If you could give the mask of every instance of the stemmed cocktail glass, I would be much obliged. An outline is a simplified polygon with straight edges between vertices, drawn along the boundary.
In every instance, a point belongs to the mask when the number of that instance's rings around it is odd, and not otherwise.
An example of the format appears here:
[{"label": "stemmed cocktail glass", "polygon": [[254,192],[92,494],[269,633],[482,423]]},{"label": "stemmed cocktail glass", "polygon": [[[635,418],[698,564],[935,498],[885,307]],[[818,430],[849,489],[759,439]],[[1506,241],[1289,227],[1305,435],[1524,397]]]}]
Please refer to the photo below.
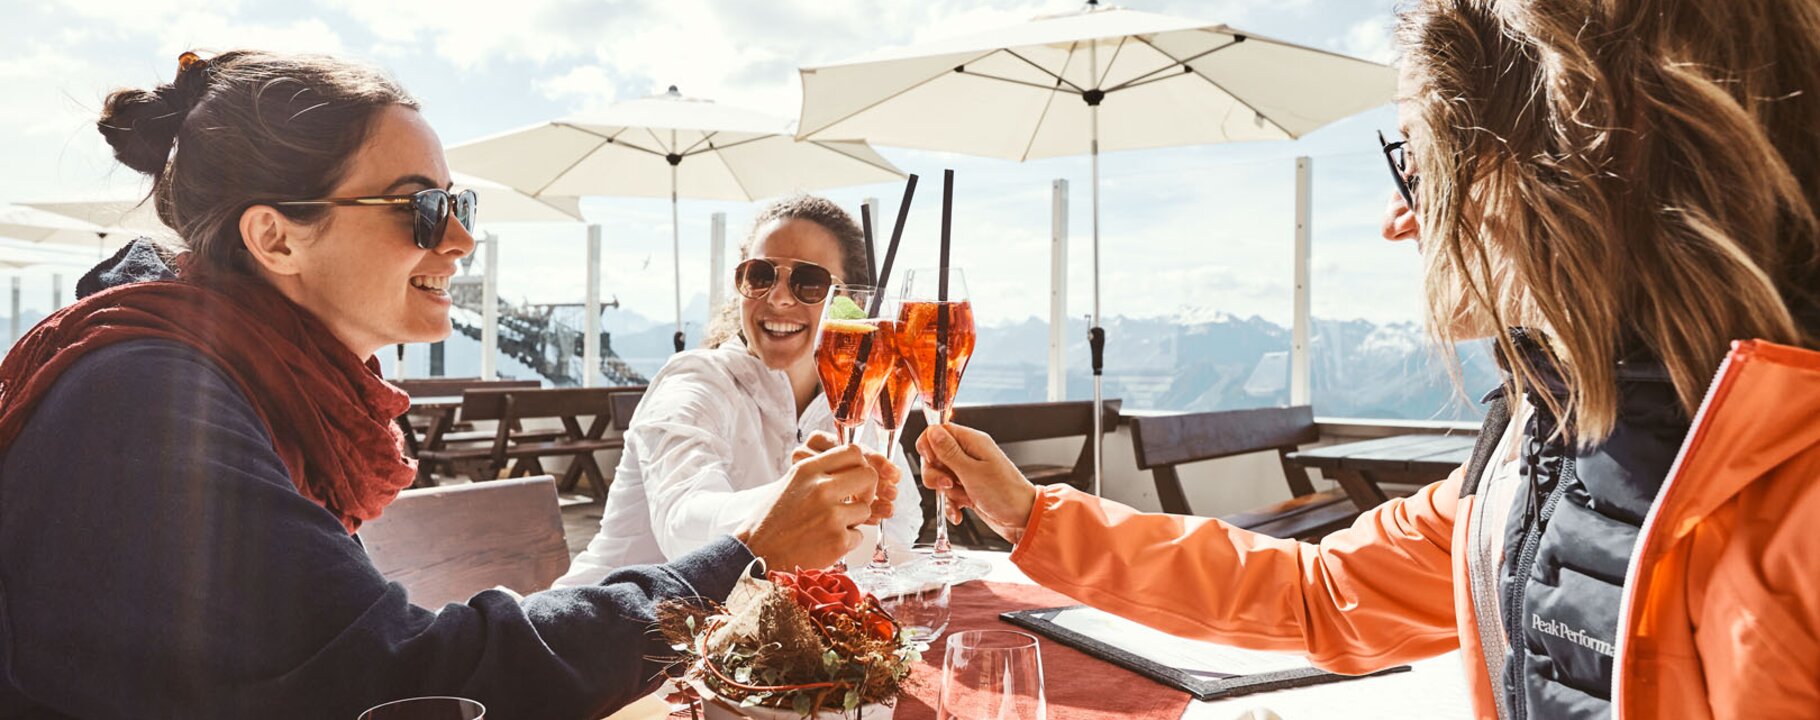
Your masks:
[{"label": "stemmed cocktail glass", "polygon": [[[958,385],[976,343],[975,326],[963,272],[959,268],[910,270],[904,283],[896,330],[898,351],[912,372],[929,426],[951,421]],[[977,558],[965,558],[955,553],[949,540],[946,496],[937,492],[937,527],[933,552],[903,572],[922,578],[956,584],[985,576],[990,570],[989,564]]]}]

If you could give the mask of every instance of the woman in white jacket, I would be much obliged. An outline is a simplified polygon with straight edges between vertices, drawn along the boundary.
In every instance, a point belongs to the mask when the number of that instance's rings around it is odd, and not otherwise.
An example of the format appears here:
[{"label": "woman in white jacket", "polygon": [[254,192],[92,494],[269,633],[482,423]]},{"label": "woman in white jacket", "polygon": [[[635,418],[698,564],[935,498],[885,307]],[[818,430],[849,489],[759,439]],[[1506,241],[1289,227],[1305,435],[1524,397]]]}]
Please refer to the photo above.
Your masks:
[{"label": "woman in white jacket", "polygon": [[[617,567],[666,562],[729,532],[771,504],[798,445],[814,431],[833,431],[831,411],[822,395],[814,358],[815,337],[829,284],[871,282],[862,233],[847,213],[823,197],[797,196],[773,203],[758,215],[734,275],[740,296],[717,317],[703,349],[678,354],[653,378],[629,426],[599,532],[556,586],[595,583]],[[923,521],[919,494],[903,465],[901,449],[893,447],[894,468],[881,468],[881,486],[874,514],[895,557],[905,557]],[[876,528],[863,527],[866,538],[846,561],[856,568],[870,562]]]}]

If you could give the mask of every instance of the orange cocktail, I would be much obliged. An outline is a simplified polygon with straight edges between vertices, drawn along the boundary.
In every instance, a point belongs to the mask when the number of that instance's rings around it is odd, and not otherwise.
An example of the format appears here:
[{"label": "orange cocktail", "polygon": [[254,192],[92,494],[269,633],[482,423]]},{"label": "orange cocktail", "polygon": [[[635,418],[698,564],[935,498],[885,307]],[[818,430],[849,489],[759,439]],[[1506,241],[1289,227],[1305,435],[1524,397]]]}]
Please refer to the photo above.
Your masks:
[{"label": "orange cocktail", "polygon": [[892,335],[877,319],[843,319],[823,318],[816,348],[816,361],[824,393],[830,404],[841,444],[854,442],[854,432],[863,425],[870,413],[873,402],[898,360]]},{"label": "orange cocktail", "polygon": [[946,422],[951,418],[954,399],[963,373],[973,352],[976,340],[975,327],[971,305],[966,301],[905,300],[902,304],[899,317],[901,328],[897,335],[900,352],[911,369],[930,424]]}]

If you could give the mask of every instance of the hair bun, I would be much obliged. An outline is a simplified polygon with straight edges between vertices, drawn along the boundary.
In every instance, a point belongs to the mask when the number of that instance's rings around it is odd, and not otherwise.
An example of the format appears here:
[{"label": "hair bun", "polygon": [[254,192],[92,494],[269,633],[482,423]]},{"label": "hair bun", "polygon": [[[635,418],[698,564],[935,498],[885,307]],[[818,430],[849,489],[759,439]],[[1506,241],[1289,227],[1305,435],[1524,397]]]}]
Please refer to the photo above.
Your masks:
[{"label": "hair bun", "polygon": [[180,59],[180,71],[174,80],[153,90],[123,89],[109,94],[97,127],[114,150],[115,157],[123,164],[135,170],[155,177],[163,172],[184,120],[208,88],[209,62],[187,52]]}]

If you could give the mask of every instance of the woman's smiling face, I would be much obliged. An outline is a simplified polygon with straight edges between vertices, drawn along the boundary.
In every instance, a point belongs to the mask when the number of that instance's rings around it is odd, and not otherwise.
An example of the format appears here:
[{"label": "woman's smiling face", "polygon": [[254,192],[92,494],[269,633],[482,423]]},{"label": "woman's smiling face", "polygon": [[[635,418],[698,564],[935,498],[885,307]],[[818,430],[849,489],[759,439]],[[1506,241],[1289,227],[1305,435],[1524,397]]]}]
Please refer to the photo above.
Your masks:
[{"label": "woman's smiling face", "polygon": [[796,218],[786,218],[768,223],[757,231],[750,251],[751,257],[769,259],[779,266],[779,282],[762,298],[741,297],[741,325],[751,350],[772,370],[786,370],[798,365],[813,363],[813,351],[822,308],[822,303],[807,304],[800,301],[788,287],[789,274],[796,263],[805,262],[820,266],[835,274],[835,282],[840,284],[839,269],[843,266],[838,241],[832,233],[815,222]]}]

